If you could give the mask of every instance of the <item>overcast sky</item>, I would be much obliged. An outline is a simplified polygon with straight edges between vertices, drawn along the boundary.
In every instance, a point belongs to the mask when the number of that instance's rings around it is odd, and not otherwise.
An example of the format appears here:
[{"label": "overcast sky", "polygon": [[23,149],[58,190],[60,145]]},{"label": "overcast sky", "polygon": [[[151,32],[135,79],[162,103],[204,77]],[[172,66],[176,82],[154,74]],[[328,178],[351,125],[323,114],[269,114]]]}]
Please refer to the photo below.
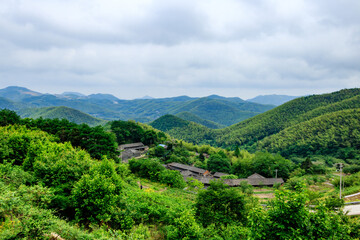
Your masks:
[{"label": "overcast sky", "polygon": [[58,93],[74,91],[86,94],[97,93],[109,93],[123,99],[131,99],[144,96],[163,97],[185,95],[201,97],[214,94],[239,97],[246,99],[262,94],[272,94],[303,95],[330,92],[346,88],[360,87],[360,0],[354,0],[158,0],[0,0],[0,88],[11,86],[23,86],[39,92]]}]

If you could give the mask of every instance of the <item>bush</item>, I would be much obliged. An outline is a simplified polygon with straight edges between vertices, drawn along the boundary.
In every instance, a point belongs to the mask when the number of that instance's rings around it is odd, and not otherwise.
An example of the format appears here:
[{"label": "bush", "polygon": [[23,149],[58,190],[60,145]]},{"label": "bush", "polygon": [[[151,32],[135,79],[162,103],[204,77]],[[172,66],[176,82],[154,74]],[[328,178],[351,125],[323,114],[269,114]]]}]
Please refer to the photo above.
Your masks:
[{"label": "bush", "polygon": [[93,166],[90,170],[90,174],[85,174],[75,185],[72,192],[72,198],[74,203],[76,214],[75,216],[78,222],[84,223],[85,225],[89,225],[89,223],[94,223],[96,224],[110,222],[112,214],[116,208],[120,195],[122,187],[122,183],[120,178],[116,173],[115,168],[113,163],[105,159],[103,161]]},{"label": "bush", "polygon": [[158,175],[163,171],[165,170],[165,167],[160,164],[157,160],[151,159],[130,159],[129,162],[129,167],[132,173],[136,174],[141,177],[146,178],[147,178],[154,181],[158,181],[159,177]]},{"label": "bush", "polygon": [[194,216],[191,212],[187,211],[186,211],[181,214],[181,216],[175,219],[173,224],[167,227],[167,239],[171,240],[186,239],[199,239],[202,235],[202,229],[199,225],[195,220]]},{"label": "bush", "polygon": [[202,190],[198,193],[195,205],[196,211],[196,215],[199,221],[205,226],[212,224],[221,225],[226,225],[235,223],[239,224],[245,222],[247,213],[245,195],[241,193],[234,188],[230,188],[226,185],[220,181],[210,181],[210,187],[206,190]]},{"label": "bush", "polygon": [[159,173],[159,182],[166,184],[172,187],[181,188],[185,188],[186,186],[186,184],[182,176],[178,171],[172,170],[165,170]]}]

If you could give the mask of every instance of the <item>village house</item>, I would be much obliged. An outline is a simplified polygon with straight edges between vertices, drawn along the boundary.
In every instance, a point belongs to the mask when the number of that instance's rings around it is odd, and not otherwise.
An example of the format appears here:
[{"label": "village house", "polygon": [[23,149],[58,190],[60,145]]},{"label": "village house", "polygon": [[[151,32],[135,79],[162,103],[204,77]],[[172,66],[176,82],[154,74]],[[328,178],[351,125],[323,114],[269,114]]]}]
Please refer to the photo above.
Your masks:
[{"label": "village house", "polygon": [[[183,164],[174,162],[166,165],[167,169],[175,170],[179,171],[185,180],[190,177],[192,177],[203,183],[205,187],[209,186],[211,180],[220,180],[222,176],[230,175],[226,173],[217,172],[212,174],[208,171],[204,169],[199,168]],[[282,178],[265,178],[259,174],[255,173],[247,178],[237,179],[223,179],[224,183],[232,187],[240,186],[241,181],[244,181],[253,186],[272,186],[277,183],[283,184],[284,182]]]},{"label": "village house", "polygon": [[125,144],[119,146],[120,152],[120,157],[122,160],[122,161],[127,163],[129,159],[139,157],[146,153],[146,152],[149,148],[149,147],[140,142],[137,143]]}]

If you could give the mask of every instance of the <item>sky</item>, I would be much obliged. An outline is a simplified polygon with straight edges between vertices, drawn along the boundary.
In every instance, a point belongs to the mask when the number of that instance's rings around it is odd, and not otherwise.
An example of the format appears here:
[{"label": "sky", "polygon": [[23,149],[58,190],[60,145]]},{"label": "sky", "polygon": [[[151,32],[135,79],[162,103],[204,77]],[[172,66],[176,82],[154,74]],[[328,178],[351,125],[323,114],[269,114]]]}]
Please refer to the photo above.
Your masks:
[{"label": "sky", "polygon": [[283,94],[297,96],[332,92],[345,88],[360,87],[360,0],[250,0],[53,0],[0,0],[0,88],[19,86],[43,93],[79,92],[84,94],[107,93],[122,99],[132,99],[148,95],[154,97],[168,97],[184,95],[199,97],[215,94],[246,99],[265,94]]}]

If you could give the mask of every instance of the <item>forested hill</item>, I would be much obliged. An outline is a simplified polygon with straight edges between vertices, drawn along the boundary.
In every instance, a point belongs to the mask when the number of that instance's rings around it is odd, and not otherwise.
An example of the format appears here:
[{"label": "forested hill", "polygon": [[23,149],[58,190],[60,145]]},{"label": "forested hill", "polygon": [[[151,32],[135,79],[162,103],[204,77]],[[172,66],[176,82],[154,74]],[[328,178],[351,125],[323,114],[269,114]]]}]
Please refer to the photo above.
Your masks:
[{"label": "forested hill", "polygon": [[226,127],[226,126],[212,121],[203,119],[192,113],[188,112],[182,112],[175,115],[180,118],[185,120],[194,122],[202,125],[209,128],[214,129],[218,129]]},{"label": "forested hill", "polygon": [[258,141],[266,137],[277,133],[284,129],[325,114],[341,110],[359,108],[360,103],[359,99],[360,89],[345,89],[334,93],[319,95],[312,95],[295,99],[269,111],[231,126],[227,128],[219,130],[216,133],[215,145],[223,146],[240,145],[248,147],[254,144]]},{"label": "forested hill", "polygon": [[312,119],[292,126],[283,130],[278,133],[265,138],[257,143],[257,148],[261,150],[267,150],[271,152],[279,152],[284,156],[296,155],[305,157],[309,155],[330,155],[344,159],[351,159],[355,157],[351,156],[359,153],[360,141],[360,108],[354,109],[343,110],[322,115]]},{"label": "forested hill", "polygon": [[[360,89],[346,89],[340,91],[328,94],[307,96],[295,99],[276,108],[239,123],[223,129],[210,129],[198,124],[186,122],[180,119],[173,117],[161,118],[155,121],[159,126],[153,125],[153,127],[161,129],[174,137],[198,144],[209,144],[214,146],[229,147],[234,149],[236,145],[252,151],[259,150],[267,150],[271,152],[280,152],[287,156],[292,154],[304,156],[308,154],[326,154],[339,155],[338,150],[341,148],[347,148],[351,152],[353,149],[360,148],[358,129],[360,102]],[[349,121],[343,121],[343,116],[349,119]],[[160,128],[165,125],[167,128]],[[343,159],[344,156],[337,156]],[[334,142],[336,138],[336,145]]]},{"label": "forested hill", "polygon": [[149,124],[152,126],[152,127],[167,133],[171,136],[175,138],[184,140],[188,142],[206,144],[211,142],[214,138],[214,134],[213,130],[206,127],[197,123],[185,120],[173,115],[165,115]]},{"label": "forested hill", "polygon": [[124,100],[108,94],[94,94],[87,96],[79,93],[49,94],[44,94],[20,87],[8,87],[0,90],[0,108],[5,108],[17,111],[27,108],[36,108],[43,107],[64,106],[72,108],[102,119],[109,120],[133,120],[148,123],[164,115],[169,114],[175,115],[182,112],[187,112],[195,115],[202,120],[215,122],[217,124],[229,126],[256,115],[271,109],[276,106],[255,103],[245,101],[237,97],[230,98],[213,95],[206,97],[196,98],[184,96],[154,99],[146,99]]},{"label": "forested hill", "polygon": [[62,107],[54,107],[34,108],[26,109],[19,111],[19,115],[24,118],[32,118],[34,119],[42,117],[43,118],[54,119],[56,118],[61,119],[65,119],[71,122],[73,122],[77,124],[85,123],[91,126],[101,125],[106,123],[106,121],[91,116],[78,110],[66,107],[60,106]]}]

